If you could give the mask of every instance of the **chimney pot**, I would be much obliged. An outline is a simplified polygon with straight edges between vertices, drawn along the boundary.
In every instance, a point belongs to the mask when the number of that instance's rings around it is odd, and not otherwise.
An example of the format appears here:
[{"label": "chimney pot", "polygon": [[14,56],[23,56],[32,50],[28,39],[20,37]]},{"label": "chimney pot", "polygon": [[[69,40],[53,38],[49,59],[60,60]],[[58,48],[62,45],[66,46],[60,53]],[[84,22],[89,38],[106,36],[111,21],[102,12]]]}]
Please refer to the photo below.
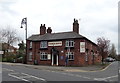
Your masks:
[{"label": "chimney pot", "polygon": [[51,33],[52,31],[51,27],[48,27],[47,32],[47,33]]},{"label": "chimney pot", "polygon": [[41,23],[40,30],[40,35],[44,35],[46,33],[46,29],[45,24],[43,26]]}]

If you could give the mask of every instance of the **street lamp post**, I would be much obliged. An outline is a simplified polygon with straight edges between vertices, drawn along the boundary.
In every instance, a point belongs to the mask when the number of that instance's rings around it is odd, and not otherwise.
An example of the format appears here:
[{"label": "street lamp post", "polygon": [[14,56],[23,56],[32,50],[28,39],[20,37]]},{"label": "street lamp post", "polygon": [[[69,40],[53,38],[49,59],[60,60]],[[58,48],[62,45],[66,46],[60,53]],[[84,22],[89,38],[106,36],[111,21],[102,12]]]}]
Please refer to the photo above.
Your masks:
[{"label": "street lamp post", "polygon": [[26,53],[23,59],[23,63],[26,64],[27,62],[27,18],[23,18],[21,22],[21,27],[19,28],[23,28],[23,24],[25,27],[25,28],[26,34],[25,32],[26,38],[26,52],[24,53]]}]

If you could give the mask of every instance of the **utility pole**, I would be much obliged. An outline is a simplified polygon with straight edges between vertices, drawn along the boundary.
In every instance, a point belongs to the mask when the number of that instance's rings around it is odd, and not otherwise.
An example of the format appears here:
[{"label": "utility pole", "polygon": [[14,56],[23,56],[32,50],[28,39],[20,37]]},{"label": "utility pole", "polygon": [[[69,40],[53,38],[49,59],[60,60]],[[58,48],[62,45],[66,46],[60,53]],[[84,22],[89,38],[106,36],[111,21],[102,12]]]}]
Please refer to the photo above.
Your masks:
[{"label": "utility pole", "polygon": [[27,62],[27,18],[23,18],[21,22],[21,27],[19,28],[23,28],[23,24],[25,27],[25,28],[26,34],[25,32],[26,40],[26,51],[23,62],[25,65]]}]

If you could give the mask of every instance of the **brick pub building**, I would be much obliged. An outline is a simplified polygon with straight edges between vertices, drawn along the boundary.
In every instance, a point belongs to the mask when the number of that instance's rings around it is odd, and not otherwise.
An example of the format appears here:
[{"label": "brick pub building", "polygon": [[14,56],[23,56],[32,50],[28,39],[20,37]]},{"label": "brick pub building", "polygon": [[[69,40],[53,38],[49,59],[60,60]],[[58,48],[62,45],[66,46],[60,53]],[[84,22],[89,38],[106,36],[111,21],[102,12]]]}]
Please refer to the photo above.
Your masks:
[{"label": "brick pub building", "polygon": [[83,66],[92,64],[101,62],[101,56],[99,55],[98,46],[94,43],[85,37],[79,34],[79,25],[78,20],[74,19],[73,26],[73,31],[69,32],[53,33],[52,34],[52,30],[49,26],[47,30],[46,31],[46,26],[41,24],[40,29],[40,34],[33,35],[28,38],[27,41],[27,62],[28,64],[32,64],[37,63],[39,65],[65,65],[66,56],[68,56],[68,64],[66,65],[73,66]]}]

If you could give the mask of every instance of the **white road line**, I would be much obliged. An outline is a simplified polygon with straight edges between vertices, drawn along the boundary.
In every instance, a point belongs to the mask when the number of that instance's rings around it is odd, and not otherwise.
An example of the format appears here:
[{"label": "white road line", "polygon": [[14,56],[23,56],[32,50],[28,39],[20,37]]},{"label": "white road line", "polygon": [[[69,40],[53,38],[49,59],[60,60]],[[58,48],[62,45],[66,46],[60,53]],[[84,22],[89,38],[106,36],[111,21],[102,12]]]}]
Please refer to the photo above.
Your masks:
[{"label": "white road line", "polygon": [[32,78],[29,76],[20,76],[20,78]]},{"label": "white road line", "polygon": [[8,73],[11,74],[20,74],[17,72],[13,72],[15,73]]},{"label": "white road line", "polygon": [[31,75],[25,73],[21,73],[24,75],[28,75],[27,76],[35,78],[39,80],[46,81],[45,79],[41,78]]},{"label": "white road line", "polygon": [[21,74],[19,73],[11,73],[7,75],[18,79],[24,81],[30,82],[31,81],[24,79],[27,78],[34,78],[39,80],[46,81],[45,79],[41,78],[31,75],[24,73],[20,73],[27,76],[21,76],[19,77],[11,74]]},{"label": "white road line", "polygon": [[[107,79],[118,77],[118,75],[114,75],[116,76],[112,76],[104,78],[94,78],[94,80],[103,81],[107,81]],[[111,81],[113,80],[108,80]]]},{"label": "white road line", "polygon": [[14,75],[9,74],[7,75],[18,79],[24,81],[30,82],[31,81],[18,77]]},{"label": "white road line", "polygon": [[108,67],[109,67],[115,62],[111,63],[108,65],[108,66],[101,70],[102,71],[106,71],[104,70],[108,69]]},{"label": "white road line", "polygon": [[5,71],[3,70],[8,71],[15,71],[10,69],[4,68],[2,68],[2,71]]},{"label": "white road line", "polygon": [[108,79],[116,77],[118,77],[118,75],[114,75],[116,76],[112,76],[104,78],[104,79]]},{"label": "white road line", "polygon": [[107,81],[105,79],[101,78],[94,78],[94,80],[101,81]]}]

